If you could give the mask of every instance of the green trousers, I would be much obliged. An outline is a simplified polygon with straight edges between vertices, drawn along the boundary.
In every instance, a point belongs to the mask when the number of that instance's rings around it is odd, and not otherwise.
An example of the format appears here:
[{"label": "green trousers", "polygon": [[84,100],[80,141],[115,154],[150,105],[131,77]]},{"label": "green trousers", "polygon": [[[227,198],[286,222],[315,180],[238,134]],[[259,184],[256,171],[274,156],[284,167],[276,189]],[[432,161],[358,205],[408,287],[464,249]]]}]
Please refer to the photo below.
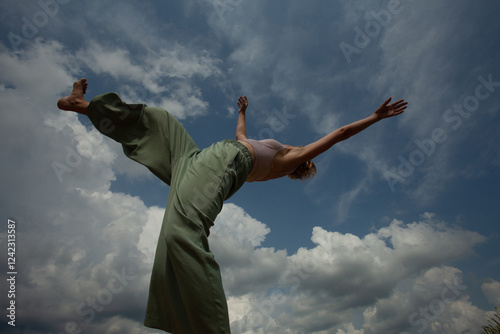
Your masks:
[{"label": "green trousers", "polygon": [[144,325],[176,334],[217,334],[230,333],[227,305],[219,268],[209,248],[208,240],[209,230],[222,207],[224,201],[234,194],[243,184],[252,168],[252,160],[247,148],[236,140],[225,140],[200,150],[184,128],[173,116],[163,109],[147,107],[143,104],[125,104],[116,93],[109,93],[93,98],[86,112],[94,126],[103,134],[120,143],[126,156],[144,165],[154,174],[170,186],[168,200],[159,238],[152,272],[148,302]]}]

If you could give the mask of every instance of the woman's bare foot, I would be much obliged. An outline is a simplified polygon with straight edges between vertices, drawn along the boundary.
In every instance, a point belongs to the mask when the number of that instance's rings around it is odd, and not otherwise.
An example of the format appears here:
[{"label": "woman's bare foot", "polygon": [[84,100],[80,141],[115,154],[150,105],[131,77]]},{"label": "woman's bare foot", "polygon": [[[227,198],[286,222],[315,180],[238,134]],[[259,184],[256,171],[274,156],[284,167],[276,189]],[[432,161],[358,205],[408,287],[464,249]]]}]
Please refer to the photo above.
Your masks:
[{"label": "woman's bare foot", "polygon": [[84,97],[88,84],[86,79],[83,78],[78,81],[74,83],[72,92],[67,96],[60,99],[57,104],[58,108],[62,110],[73,111],[86,115],[86,110],[90,102],[85,101]]}]

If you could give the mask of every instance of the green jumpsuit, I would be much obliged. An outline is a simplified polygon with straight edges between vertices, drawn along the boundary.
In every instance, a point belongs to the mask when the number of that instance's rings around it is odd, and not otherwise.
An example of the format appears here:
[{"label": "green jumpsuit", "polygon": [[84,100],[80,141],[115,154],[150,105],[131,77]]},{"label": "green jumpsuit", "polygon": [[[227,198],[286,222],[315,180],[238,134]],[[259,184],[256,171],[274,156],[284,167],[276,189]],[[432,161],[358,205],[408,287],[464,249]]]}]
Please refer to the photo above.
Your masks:
[{"label": "green jumpsuit", "polygon": [[160,233],[152,272],[148,302],[144,325],[176,334],[217,334],[230,333],[227,305],[219,268],[209,248],[208,240],[209,230],[221,209],[224,201],[230,197],[242,186],[252,169],[253,161],[247,148],[236,140],[222,140],[201,151],[184,128],[173,116],[163,109],[148,107],[143,104],[125,104],[116,93],[109,93],[93,98],[87,110],[89,118],[98,131],[120,143],[126,156],[144,165],[154,174],[170,186],[166,209]]}]

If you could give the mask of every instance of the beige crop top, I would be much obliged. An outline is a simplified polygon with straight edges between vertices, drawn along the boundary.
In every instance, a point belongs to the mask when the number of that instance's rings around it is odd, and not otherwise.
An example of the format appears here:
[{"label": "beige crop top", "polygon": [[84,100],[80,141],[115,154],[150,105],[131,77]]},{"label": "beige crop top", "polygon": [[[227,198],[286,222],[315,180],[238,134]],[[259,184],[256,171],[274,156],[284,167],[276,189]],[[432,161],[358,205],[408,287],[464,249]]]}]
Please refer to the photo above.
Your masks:
[{"label": "beige crop top", "polygon": [[[248,139],[243,140],[247,142],[253,147],[255,155],[254,163],[253,168],[246,180],[247,182],[264,181],[273,167],[273,162],[275,155],[286,147],[277,141],[273,139],[258,140]],[[289,175],[293,171],[283,172],[281,176]]]}]

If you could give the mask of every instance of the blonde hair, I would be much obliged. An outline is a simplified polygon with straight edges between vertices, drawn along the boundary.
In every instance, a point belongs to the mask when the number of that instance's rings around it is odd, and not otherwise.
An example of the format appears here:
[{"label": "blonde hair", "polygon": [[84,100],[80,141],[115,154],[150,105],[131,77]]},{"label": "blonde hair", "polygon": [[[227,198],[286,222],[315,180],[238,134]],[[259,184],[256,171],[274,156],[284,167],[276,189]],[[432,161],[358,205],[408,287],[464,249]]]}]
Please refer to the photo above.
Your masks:
[{"label": "blonde hair", "polygon": [[297,167],[294,172],[291,173],[287,176],[291,179],[294,179],[305,180],[311,177],[314,177],[317,171],[316,167],[313,161],[309,160],[308,160]]}]

